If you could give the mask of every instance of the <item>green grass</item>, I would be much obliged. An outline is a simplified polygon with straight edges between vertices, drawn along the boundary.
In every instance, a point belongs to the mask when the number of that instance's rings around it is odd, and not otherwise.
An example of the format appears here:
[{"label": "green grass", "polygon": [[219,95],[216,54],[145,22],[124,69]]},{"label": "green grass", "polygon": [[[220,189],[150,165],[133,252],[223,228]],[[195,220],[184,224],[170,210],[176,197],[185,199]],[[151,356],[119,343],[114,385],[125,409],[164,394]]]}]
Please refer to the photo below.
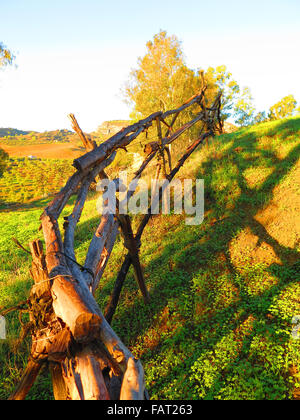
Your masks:
[{"label": "green grass", "polygon": [[[300,380],[300,341],[291,337],[293,316],[300,315],[300,289],[299,238],[294,240],[287,214],[294,217],[299,196],[299,181],[296,177],[300,151],[300,118],[293,118],[242,129],[235,133],[221,136],[195,153],[180,173],[181,178],[194,177],[205,179],[205,220],[200,226],[186,226],[184,215],[157,216],[152,219],[145,231],[142,243],[141,258],[151,298],[151,303],[145,307],[131,271],[128,276],[112,326],[124,342],[142,362],[145,370],[147,387],[152,399],[254,399],[281,400],[299,398]],[[26,254],[12,246],[11,237],[16,236],[23,244],[42,235],[38,232],[39,216],[48,199],[44,199],[28,210],[1,213],[0,238],[0,307],[13,305],[27,296],[32,281],[28,271],[30,262]],[[17,352],[13,353],[13,343],[19,332],[19,325],[16,313],[7,317],[9,333],[8,341],[0,343],[0,398],[5,400],[16,384],[24,367],[30,342],[26,341]],[[82,262],[97,221],[95,197],[91,196],[80,222],[76,236],[77,258]],[[101,308],[105,309],[125,251],[119,238],[96,297]],[[257,219],[257,214],[276,202],[286,219],[286,232],[271,232]],[[29,394],[27,399],[53,399],[49,376],[45,370]],[[283,200],[281,204],[275,200],[283,190],[283,197],[293,197],[292,204]],[[271,250],[270,259],[261,260],[253,250],[264,253]],[[241,242],[241,238],[256,237],[255,250],[248,241]],[[133,221],[136,227],[140,216]],[[280,213],[274,213],[280,222]],[[68,206],[64,214],[71,212]]]}]

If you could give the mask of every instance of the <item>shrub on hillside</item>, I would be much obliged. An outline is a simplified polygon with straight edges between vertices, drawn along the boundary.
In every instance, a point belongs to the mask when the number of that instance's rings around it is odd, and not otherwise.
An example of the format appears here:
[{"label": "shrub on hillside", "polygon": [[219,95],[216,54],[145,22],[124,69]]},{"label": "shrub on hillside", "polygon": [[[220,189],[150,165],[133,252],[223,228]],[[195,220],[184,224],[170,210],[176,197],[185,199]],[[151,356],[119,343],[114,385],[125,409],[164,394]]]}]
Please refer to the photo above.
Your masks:
[{"label": "shrub on hillside", "polygon": [[4,150],[0,148],[0,175],[1,177],[7,165],[8,159],[8,155]]}]

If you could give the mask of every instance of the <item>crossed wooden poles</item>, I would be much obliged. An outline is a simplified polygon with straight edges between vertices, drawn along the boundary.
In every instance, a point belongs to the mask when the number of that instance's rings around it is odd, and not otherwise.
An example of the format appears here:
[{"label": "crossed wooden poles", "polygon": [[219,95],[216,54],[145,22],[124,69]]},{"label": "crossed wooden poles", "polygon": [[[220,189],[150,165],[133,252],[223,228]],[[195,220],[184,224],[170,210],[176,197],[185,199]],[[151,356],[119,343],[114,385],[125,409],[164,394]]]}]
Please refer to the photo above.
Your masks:
[{"label": "crossed wooden poles", "polygon": [[[30,358],[20,383],[10,399],[24,399],[34,382],[44,362],[48,362],[51,373],[55,399],[89,400],[117,399],[138,400],[147,398],[144,383],[144,372],[141,362],[134,357],[110,326],[126,276],[132,263],[136,279],[146,304],[150,298],[145,282],[139,258],[139,250],[143,232],[151,216],[151,205],[134,234],[129,216],[119,214],[117,205],[116,214],[103,214],[89,246],[84,266],[77,263],[74,247],[74,236],[91,184],[96,178],[107,179],[105,170],[113,161],[119,149],[127,146],[155,122],[157,129],[158,140],[134,175],[134,180],[138,180],[149,164],[156,156],[160,156],[163,167],[164,176],[169,183],[176,175],[184,163],[204,140],[222,130],[222,122],[220,118],[221,94],[218,94],[212,104],[207,106],[205,96],[206,86],[202,90],[191,98],[179,108],[165,112],[157,112],[138,122],[123,129],[99,146],[83,133],[73,114],[69,115],[74,130],[78,133],[86,149],[86,153],[74,161],[75,173],[44,211],[41,217],[41,226],[45,242],[45,250],[42,242],[37,240],[30,243],[30,250],[32,257],[32,267],[31,272],[34,283],[26,303],[30,314],[30,329],[32,341]],[[115,243],[119,230],[123,235],[125,245],[128,251],[116,280],[110,301],[103,314],[95,300],[94,294],[99,284]],[[201,120],[202,131],[199,137],[184,153],[176,165],[172,169],[171,154],[167,151],[169,166],[168,171],[164,155],[169,145],[187,130]],[[174,125],[180,113],[194,105],[200,106],[200,110],[192,120],[174,131]],[[64,236],[60,231],[58,220],[69,199],[75,193],[77,197],[72,213],[64,219]],[[160,202],[163,195],[163,185],[158,192]],[[127,191],[128,200],[133,196],[134,191]],[[164,135],[162,126],[167,127]]]}]

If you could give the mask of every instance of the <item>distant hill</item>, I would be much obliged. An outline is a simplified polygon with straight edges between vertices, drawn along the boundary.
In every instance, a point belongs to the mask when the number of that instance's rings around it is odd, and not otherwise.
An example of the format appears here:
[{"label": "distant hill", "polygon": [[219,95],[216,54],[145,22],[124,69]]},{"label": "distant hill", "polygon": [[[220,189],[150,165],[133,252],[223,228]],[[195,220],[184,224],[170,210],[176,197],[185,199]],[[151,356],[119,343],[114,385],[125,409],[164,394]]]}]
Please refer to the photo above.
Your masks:
[{"label": "distant hill", "polygon": [[[77,146],[82,146],[81,141],[77,134],[72,131],[66,129],[41,132],[20,130],[12,128],[0,128],[0,143],[9,146],[25,146],[41,144],[60,143],[66,143],[70,142]],[[92,139],[99,143],[107,139],[112,136],[123,128],[129,125],[131,121],[123,120],[104,121],[94,132],[88,134]]]},{"label": "distant hill", "polygon": [[[26,131],[13,128],[0,128],[0,142],[9,145],[22,145],[51,143],[64,142],[78,142],[78,136],[73,132],[66,129],[41,132],[33,131]],[[118,132],[124,127],[126,127],[132,123],[128,120],[112,120],[110,121],[105,121],[93,132],[89,134],[95,141],[104,141]],[[237,130],[238,128],[231,123],[225,122],[224,125],[224,132],[229,133]]]},{"label": "distant hill", "polygon": [[70,142],[77,143],[78,137],[74,132],[64,129],[62,130],[46,131],[42,133],[33,131],[25,131],[9,128],[0,128],[0,141],[1,143],[13,146],[14,145],[27,145],[36,144],[63,143]]},{"label": "distant hill", "polygon": [[12,128],[0,128],[0,138],[9,136],[13,136],[26,135],[30,133],[30,131],[25,131]]}]

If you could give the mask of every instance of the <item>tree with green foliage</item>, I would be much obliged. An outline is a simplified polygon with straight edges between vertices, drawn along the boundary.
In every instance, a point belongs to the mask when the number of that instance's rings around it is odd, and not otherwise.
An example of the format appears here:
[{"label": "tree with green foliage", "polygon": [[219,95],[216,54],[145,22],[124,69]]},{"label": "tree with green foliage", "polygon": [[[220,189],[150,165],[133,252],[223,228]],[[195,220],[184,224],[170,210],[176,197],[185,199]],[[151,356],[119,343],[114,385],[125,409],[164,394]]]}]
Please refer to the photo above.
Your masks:
[{"label": "tree with green foliage", "polygon": [[[209,104],[220,90],[223,94],[222,99],[221,117],[224,121],[234,112],[241,124],[248,123],[253,114],[254,109],[250,100],[250,91],[246,87],[242,92],[238,84],[224,65],[215,68],[209,67],[206,71],[189,69],[184,60],[184,55],[178,38],[174,35],[170,36],[164,31],[160,31],[153,39],[146,44],[147,51],[144,57],[138,58],[138,68],[133,70],[123,92],[126,102],[134,108],[130,118],[138,120],[158,110],[164,111],[176,108],[193,95],[200,91],[203,84],[202,73],[207,84],[206,99]],[[176,123],[184,123],[186,118],[191,118],[190,109],[187,114],[183,113]]]},{"label": "tree with green foliage", "polygon": [[222,102],[221,115],[223,120],[225,120],[232,114],[234,105],[240,93],[240,88],[238,84],[232,77],[232,73],[230,73],[225,65],[222,65],[215,68],[209,67],[205,73],[205,77],[208,87],[208,100],[211,101],[218,91],[222,91]]},{"label": "tree with green foliage", "polygon": [[138,57],[138,68],[132,71],[130,75],[130,79],[125,86],[124,94],[126,102],[133,106],[132,119],[139,119],[159,110],[165,111],[180,106],[184,99],[187,99],[200,89],[201,85],[197,76],[194,71],[190,70],[185,64],[183,54],[180,43],[176,36],[168,36],[166,31],[161,31],[154,36],[153,40],[146,43],[147,52],[144,57]]},{"label": "tree with green foliage", "polygon": [[[146,47],[147,51],[144,57],[138,57],[138,67],[131,72],[129,80],[125,86],[123,92],[126,103],[132,106],[132,112],[130,116],[133,121],[137,121],[159,110],[164,112],[168,110],[177,108],[192,96],[199,92],[203,85],[200,75],[196,71],[189,69],[185,63],[183,54],[179,40],[175,35],[168,36],[166,31],[161,31],[154,36],[152,41],[147,42]],[[176,156],[182,149],[182,143],[186,144],[186,142],[198,135],[199,129],[199,125],[191,128],[172,149]],[[176,127],[181,126],[194,117],[194,111],[189,108],[181,113],[176,120]],[[151,127],[145,134],[140,137],[142,143],[150,141],[146,139],[155,139],[157,135],[155,127]]]},{"label": "tree with green foliage", "polygon": [[283,98],[278,102],[272,106],[270,108],[269,116],[270,120],[275,120],[285,118],[291,116],[294,112],[296,108],[297,102],[294,97],[293,95],[288,95]]},{"label": "tree with green foliage", "polygon": [[255,108],[253,104],[253,98],[250,91],[249,87],[244,87],[242,91],[241,90],[239,96],[235,101],[233,109],[233,114],[235,119],[235,123],[241,126],[248,126],[254,122],[254,116]]},{"label": "tree with green foliage", "polygon": [[226,66],[222,65],[215,68],[209,67],[205,75],[206,80],[208,84],[208,87],[211,91],[211,95],[214,96],[217,90],[222,91],[222,101],[221,116],[224,121],[231,116],[235,119],[235,123],[242,126],[250,125],[254,119],[255,108],[253,104],[253,99],[249,87],[245,87],[241,89],[237,81],[233,79],[232,73],[228,71]]},{"label": "tree with green foliage", "polygon": [[257,123],[266,122],[268,119],[267,115],[265,111],[261,111],[257,113],[254,118],[254,123],[259,124]]},{"label": "tree with green foliage", "polygon": [[9,49],[1,42],[0,43],[0,68],[9,65],[11,65],[15,57]]}]

